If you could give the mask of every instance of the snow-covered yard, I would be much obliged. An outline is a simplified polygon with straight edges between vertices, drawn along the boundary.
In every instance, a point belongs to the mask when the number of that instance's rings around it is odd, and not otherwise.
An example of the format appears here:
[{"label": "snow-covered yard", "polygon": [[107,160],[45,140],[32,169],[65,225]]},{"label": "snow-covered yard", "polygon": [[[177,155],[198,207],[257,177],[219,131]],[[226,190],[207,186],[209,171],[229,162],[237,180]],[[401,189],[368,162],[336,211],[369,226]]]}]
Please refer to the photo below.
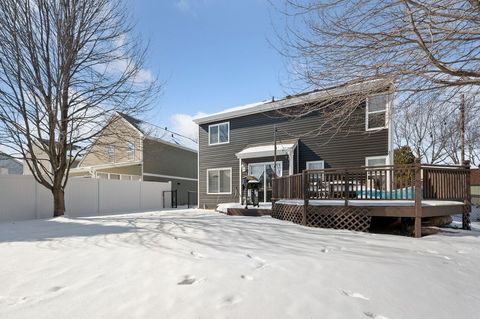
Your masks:
[{"label": "snow-covered yard", "polygon": [[480,314],[480,231],[451,230],[421,239],[309,228],[265,217],[233,217],[202,210],[173,210],[158,212],[93,218],[42,220],[0,224],[0,318],[261,318],[478,318]]}]

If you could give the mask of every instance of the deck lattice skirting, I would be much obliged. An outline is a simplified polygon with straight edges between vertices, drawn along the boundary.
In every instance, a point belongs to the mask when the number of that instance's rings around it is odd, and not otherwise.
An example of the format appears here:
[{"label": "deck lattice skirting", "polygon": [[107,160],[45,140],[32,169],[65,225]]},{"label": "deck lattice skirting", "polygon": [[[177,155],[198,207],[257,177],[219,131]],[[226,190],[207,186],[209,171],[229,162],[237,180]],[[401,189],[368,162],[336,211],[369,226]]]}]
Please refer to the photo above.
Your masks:
[{"label": "deck lattice skirting", "polygon": [[[311,227],[352,230],[355,231],[368,232],[371,222],[371,218],[368,214],[368,209],[364,207],[338,206],[308,206],[306,210],[305,225]],[[272,217],[282,220],[290,221],[297,224],[304,225],[304,206],[300,205],[279,204],[275,203],[272,208]]]},{"label": "deck lattice skirting", "polygon": [[[463,229],[470,229],[471,186],[470,177],[470,164],[467,160],[463,165],[445,165],[421,164],[418,158],[414,164],[322,169],[318,170],[305,170],[301,173],[273,178],[272,199],[275,203],[272,208],[272,217],[307,226],[362,231],[368,231],[372,216],[385,217],[406,217],[414,219],[414,236],[420,238],[422,218],[459,214],[463,214]],[[344,205],[331,205],[329,201],[344,201]],[[352,200],[366,205],[348,205]],[[408,202],[403,208],[395,203]],[[283,202],[276,203],[285,200],[293,200],[292,204]],[[311,205],[310,201],[316,201],[315,205]]]}]

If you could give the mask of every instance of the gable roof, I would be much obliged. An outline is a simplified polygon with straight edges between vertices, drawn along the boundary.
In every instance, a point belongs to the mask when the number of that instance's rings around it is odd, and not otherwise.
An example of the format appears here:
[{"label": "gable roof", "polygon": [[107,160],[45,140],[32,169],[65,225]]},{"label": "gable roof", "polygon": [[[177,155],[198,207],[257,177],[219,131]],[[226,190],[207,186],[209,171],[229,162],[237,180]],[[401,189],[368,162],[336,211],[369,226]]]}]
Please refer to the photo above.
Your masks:
[{"label": "gable roof", "polygon": [[120,112],[116,113],[125,120],[141,133],[146,138],[166,143],[167,144],[194,152],[198,152],[198,143],[193,140],[193,139],[172,131],[166,128],[163,128]]},{"label": "gable roof", "polygon": [[195,118],[194,122],[198,124],[204,124],[243,116],[286,108],[299,105],[305,103],[324,100],[331,98],[336,98],[347,97],[350,95],[363,92],[376,92],[385,91],[393,87],[393,81],[389,79],[381,79],[359,82],[352,82],[329,88],[302,93],[290,97],[290,95],[275,101],[264,101],[227,109],[220,112]]}]

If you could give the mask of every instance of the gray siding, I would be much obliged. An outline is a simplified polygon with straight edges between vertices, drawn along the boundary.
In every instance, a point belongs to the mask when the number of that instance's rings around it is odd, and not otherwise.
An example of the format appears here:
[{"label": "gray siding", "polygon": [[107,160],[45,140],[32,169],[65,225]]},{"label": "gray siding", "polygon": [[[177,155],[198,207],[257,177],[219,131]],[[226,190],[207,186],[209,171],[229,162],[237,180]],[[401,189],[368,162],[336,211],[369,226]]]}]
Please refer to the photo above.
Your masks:
[{"label": "gray siding", "polygon": [[[177,190],[177,202],[179,206],[188,205],[188,192],[196,192],[191,194],[191,199],[190,198],[191,204],[197,204],[197,199],[192,197],[197,196],[196,191],[197,193],[197,188],[198,184],[196,181],[184,180],[168,178],[163,178],[148,176],[144,176],[144,181],[165,182],[172,182],[172,190]],[[163,194],[159,194],[160,197]]]},{"label": "gray siding", "polygon": [[[365,110],[363,104],[350,121],[349,130],[335,134],[325,134],[321,135],[309,134],[321,125],[321,118],[318,114],[312,113],[307,116],[295,119],[282,117],[276,112],[263,113],[244,116],[227,120],[223,120],[218,122],[230,121],[230,142],[226,144],[208,146],[208,126],[217,122],[199,125],[199,207],[215,208],[218,203],[225,202],[239,202],[239,161],[235,155],[250,144],[273,142],[273,128],[275,123],[279,129],[277,136],[279,142],[299,137],[299,170],[296,166],[296,157],[294,161],[294,172],[305,170],[306,161],[325,160],[325,167],[337,167],[360,166],[365,165],[365,157],[388,155],[388,129],[371,132],[365,132]],[[206,191],[206,170],[212,168],[221,168],[224,167],[232,167],[232,194],[226,195],[208,195]],[[288,164],[283,163],[284,175],[288,174]],[[271,159],[257,159],[254,162],[271,161]]]},{"label": "gray siding", "polygon": [[[143,146],[143,173],[147,173],[172,176],[193,179],[197,179],[198,169],[198,164],[197,153],[176,147],[150,139],[145,139]],[[144,175],[143,179],[147,181],[172,182],[172,190],[177,190],[178,205],[186,205],[187,201],[188,191],[197,191],[198,183],[197,181],[181,179],[177,179],[173,177],[168,178]]]},{"label": "gray siding", "polygon": [[191,178],[197,178],[197,153],[176,147],[149,139],[145,139],[143,145],[143,161],[144,165],[143,169],[144,173],[150,173]]}]

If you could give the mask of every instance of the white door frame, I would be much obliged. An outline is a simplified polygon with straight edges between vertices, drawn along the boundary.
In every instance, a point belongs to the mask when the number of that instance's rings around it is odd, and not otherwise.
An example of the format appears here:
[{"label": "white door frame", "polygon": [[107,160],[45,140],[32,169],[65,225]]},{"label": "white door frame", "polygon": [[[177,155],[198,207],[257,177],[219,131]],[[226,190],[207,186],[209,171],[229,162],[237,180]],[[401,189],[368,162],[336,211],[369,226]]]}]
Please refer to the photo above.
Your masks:
[{"label": "white door frame", "polygon": [[[251,175],[251,166],[256,165],[262,165],[263,163],[263,170],[264,178],[263,185],[264,193],[264,197],[262,202],[265,203],[266,201],[267,194],[266,189],[266,165],[270,165],[269,164],[273,166],[274,162],[272,161],[270,162],[261,162],[249,163],[248,166],[248,172],[247,170],[248,175]],[[277,166],[278,164],[280,165],[279,176],[282,176],[283,172],[283,162],[281,161],[277,161]]]}]

